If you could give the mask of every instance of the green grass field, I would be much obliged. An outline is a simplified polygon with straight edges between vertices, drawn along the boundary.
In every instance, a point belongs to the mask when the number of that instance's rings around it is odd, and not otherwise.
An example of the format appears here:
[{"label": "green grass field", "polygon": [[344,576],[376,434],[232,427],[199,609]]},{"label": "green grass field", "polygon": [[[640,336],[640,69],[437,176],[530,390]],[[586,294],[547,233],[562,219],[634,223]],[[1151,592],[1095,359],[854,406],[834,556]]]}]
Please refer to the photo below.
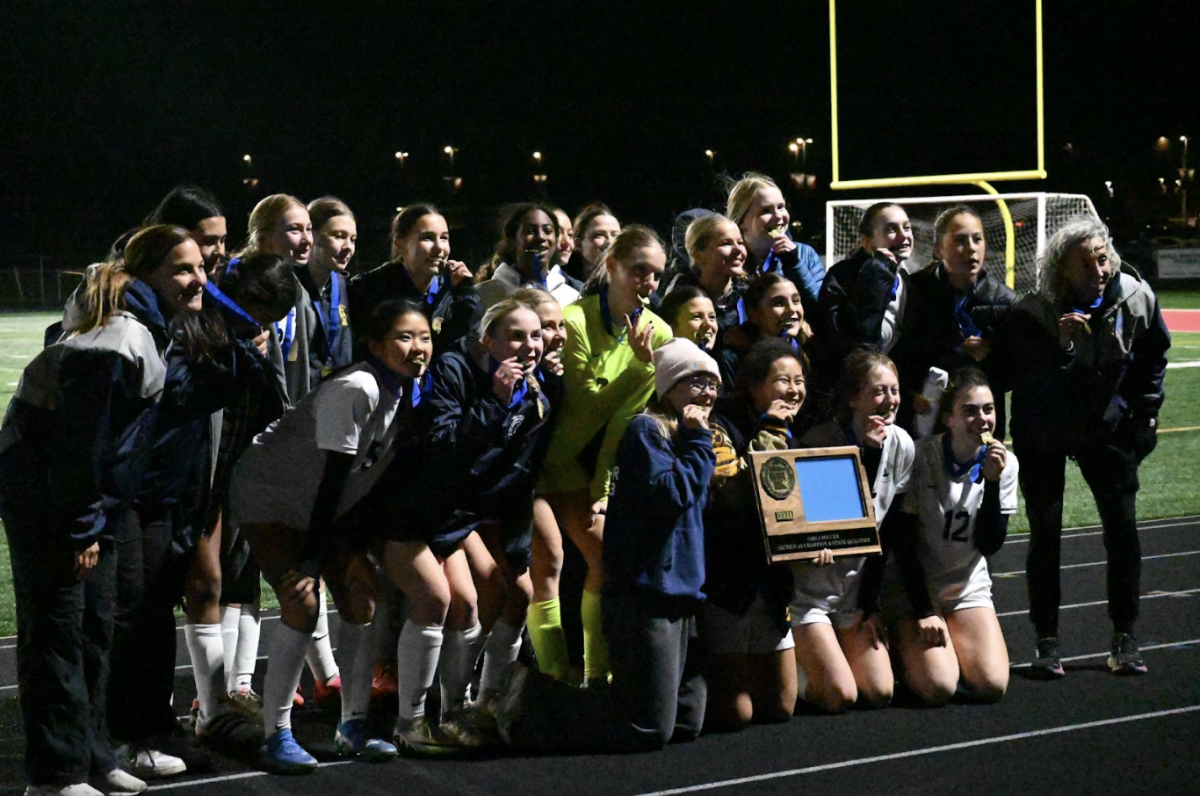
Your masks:
[{"label": "green grass field", "polygon": [[[1139,501],[1139,517],[1145,519],[1178,516],[1195,513],[1200,505],[1200,485],[1180,475],[1191,471],[1200,457],[1200,367],[1168,369],[1166,381],[1166,400],[1160,419],[1160,440],[1156,450],[1140,469],[1142,489]],[[42,348],[43,330],[59,316],[45,312],[0,312],[0,406],[6,407],[25,366]],[[1068,467],[1068,485],[1064,510],[1064,523],[1068,526],[1091,525],[1100,522],[1091,496],[1074,464]],[[0,536],[0,635],[15,634],[15,609],[6,537]],[[1200,362],[1200,333],[1174,334],[1170,358],[1173,363]],[[1163,308],[1200,308],[1200,290],[1165,294],[1161,297]],[[1020,508],[1010,529],[1015,533],[1027,531],[1026,517]],[[264,607],[274,607],[274,596],[264,584]]]}]

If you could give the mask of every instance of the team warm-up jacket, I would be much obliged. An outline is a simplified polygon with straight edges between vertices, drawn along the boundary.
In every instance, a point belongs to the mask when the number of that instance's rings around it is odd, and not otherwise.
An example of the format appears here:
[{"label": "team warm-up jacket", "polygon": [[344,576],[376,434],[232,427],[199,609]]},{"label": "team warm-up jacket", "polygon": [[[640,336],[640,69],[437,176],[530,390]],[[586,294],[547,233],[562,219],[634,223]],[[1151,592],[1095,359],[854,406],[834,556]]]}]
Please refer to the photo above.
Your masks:
[{"label": "team warm-up jacket", "polygon": [[988,375],[994,393],[999,397],[1006,389],[989,355],[980,363],[958,349],[967,337],[978,336],[991,344],[995,341],[999,324],[1018,298],[1014,291],[984,270],[980,273],[976,282],[965,296],[958,297],[948,281],[941,263],[936,261],[907,279],[908,298],[899,341],[891,353],[899,371],[902,392],[905,397],[900,406],[898,422],[906,428],[911,428],[912,408],[911,394],[922,392],[930,367],[937,367],[952,375],[957,368],[968,365],[979,367]]},{"label": "team warm-up jacket", "polygon": [[793,582],[790,568],[768,566],[748,456],[750,451],[791,448],[789,429],[772,421],[753,418],[745,405],[734,404],[727,415],[715,415],[710,418],[715,465],[704,515],[707,580],[704,589],[709,601],[731,612],[743,614],[759,594],[770,602],[786,606],[790,599]]},{"label": "team warm-up jacket", "polygon": [[826,274],[826,270],[820,255],[809,245],[797,242],[795,249],[777,254],[771,253],[768,257],[767,267],[752,262],[753,256],[748,258],[746,269],[748,273],[779,273],[788,278],[796,287],[800,294],[805,317],[812,317],[816,314],[819,297]]},{"label": "team warm-up jacket", "polygon": [[420,303],[431,326],[437,351],[445,350],[468,335],[478,323],[482,313],[478,294],[470,279],[466,279],[456,286],[444,285],[440,276],[436,278],[426,293],[418,290],[407,270],[401,262],[388,262],[366,273],[357,275],[349,280],[349,311],[354,340],[365,341],[368,337],[368,327],[376,307],[385,300],[407,298]]},{"label": "team warm-up jacket", "polygon": [[822,367],[821,378],[837,380],[838,366],[852,350],[863,345],[877,345],[881,339],[883,323],[893,287],[897,278],[907,279],[907,274],[894,263],[860,249],[853,256],[834,265],[827,273],[821,287],[817,310],[811,321]]},{"label": "team warm-up jacket", "polygon": [[0,431],[0,511],[11,534],[19,528],[47,535],[46,544],[66,550],[82,550],[101,539],[112,539],[115,521],[130,507],[149,464],[155,407],[161,396],[166,368],[162,353],[167,343],[167,328],[152,288],[137,279],[128,284],[120,308],[106,324],[46,348],[24,371]]},{"label": "team warm-up jacket", "polygon": [[380,479],[367,500],[392,500],[395,521],[417,528],[438,555],[447,553],[485,520],[499,520],[504,547],[510,563],[528,563],[532,515],[533,489],[545,451],[552,414],[562,388],[558,378],[535,371],[536,384],[519,385],[512,401],[505,403],[494,392],[492,374],[495,364],[487,353],[465,340],[437,357],[431,367],[430,393],[414,420],[419,431],[412,446],[398,449],[388,470]]},{"label": "team warm-up jacket", "polygon": [[704,600],[705,565],[703,513],[716,460],[712,445],[713,431],[706,429],[689,430],[680,426],[677,440],[673,440],[655,417],[644,413],[633,418],[618,447],[606,517],[603,550],[605,608],[620,604],[607,596],[645,599],[661,605],[694,612]]},{"label": "team warm-up jacket", "polygon": [[1012,434],[1018,448],[1024,443],[1068,454],[1099,442],[1124,443],[1136,424],[1156,420],[1164,398],[1163,382],[1170,339],[1154,293],[1133,269],[1123,264],[1120,272],[1106,286],[1100,306],[1090,312],[1089,330],[1075,336],[1071,351],[1064,351],[1058,343],[1058,319],[1073,308],[1066,301],[1055,303],[1038,293],[1031,293],[1016,304],[1002,326],[998,350],[1006,381],[1012,385]]},{"label": "team warm-up jacket", "polygon": [[[327,375],[333,370],[347,366],[353,361],[353,343],[349,319],[348,279],[337,271],[330,273],[330,282],[322,289],[316,286],[307,265],[293,269],[297,279],[296,301],[290,316],[293,326],[291,339],[284,362],[289,402],[296,404]],[[332,306],[334,281],[338,284],[338,306]],[[276,326],[283,326],[286,334],[287,317]]]}]

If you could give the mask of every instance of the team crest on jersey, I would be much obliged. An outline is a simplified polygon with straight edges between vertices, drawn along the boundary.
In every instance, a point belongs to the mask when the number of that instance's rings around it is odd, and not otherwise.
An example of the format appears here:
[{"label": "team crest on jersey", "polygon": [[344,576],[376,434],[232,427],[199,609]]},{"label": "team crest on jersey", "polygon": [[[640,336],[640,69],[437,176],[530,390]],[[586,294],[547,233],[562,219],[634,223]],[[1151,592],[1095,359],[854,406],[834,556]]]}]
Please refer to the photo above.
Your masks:
[{"label": "team crest on jersey", "polygon": [[432,321],[431,327],[434,334],[439,334],[442,329],[444,319],[441,317],[435,317]]}]

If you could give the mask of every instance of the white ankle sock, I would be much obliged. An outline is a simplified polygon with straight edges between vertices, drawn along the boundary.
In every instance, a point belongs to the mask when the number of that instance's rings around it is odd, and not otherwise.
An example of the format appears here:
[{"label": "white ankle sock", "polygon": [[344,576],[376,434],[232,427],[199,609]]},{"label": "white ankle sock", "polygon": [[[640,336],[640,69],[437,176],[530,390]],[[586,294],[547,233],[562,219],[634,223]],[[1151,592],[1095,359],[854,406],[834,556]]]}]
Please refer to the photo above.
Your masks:
[{"label": "white ankle sock", "polygon": [[257,603],[247,603],[242,606],[238,624],[238,636],[235,655],[235,689],[243,685],[249,685],[255,670],[259,647],[260,627],[259,607]]},{"label": "white ankle sock", "polygon": [[475,666],[486,639],[483,635],[481,625],[477,622],[473,627],[463,631],[451,630],[444,631],[444,642],[439,664],[439,673],[441,696],[441,714],[444,718],[454,711],[462,708],[467,698],[467,690],[470,684]]},{"label": "white ankle sock", "polygon": [[328,616],[328,599],[326,590],[322,588],[317,622],[311,638],[311,642],[306,653],[306,660],[315,680],[325,684],[339,673],[339,668],[334,656],[330,638]]},{"label": "white ankle sock", "polygon": [[410,720],[425,715],[425,694],[432,685],[438,662],[443,641],[443,629],[442,625],[430,626],[417,625],[408,619],[403,627],[397,646],[399,701],[399,718]]},{"label": "white ankle sock", "polygon": [[222,605],[221,610],[221,621],[220,625],[223,644],[223,665],[226,693],[231,693],[236,689],[237,670],[235,659],[239,634],[239,625],[241,614],[241,606]]},{"label": "white ankle sock", "polygon": [[369,707],[372,679],[375,656],[371,624],[358,625],[343,620],[339,635],[339,650],[343,660],[348,664],[346,672],[342,673],[341,688],[341,719],[343,723],[352,719],[365,718]]},{"label": "white ankle sock", "polygon": [[521,634],[524,625],[513,626],[502,620],[496,623],[484,647],[484,660],[480,685],[480,699],[488,699],[502,691],[506,683],[510,666],[517,660],[522,641]]},{"label": "white ankle sock", "polygon": [[269,737],[280,729],[289,728],[294,696],[297,689],[304,664],[304,653],[311,638],[310,634],[298,631],[280,622],[278,629],[274,632],[270,646],[268,671],[264,687],[262,715],[264,734]]},{"label": "white ankle sock", "polygon": [[190,624],[185,624],[185,639],[193,667],[194,677],[200,709],[200,720],[204,721],[212,716],[216,708],[218,698],[222,696],[220,676],[223,652],[222,626],[218,624]]}]

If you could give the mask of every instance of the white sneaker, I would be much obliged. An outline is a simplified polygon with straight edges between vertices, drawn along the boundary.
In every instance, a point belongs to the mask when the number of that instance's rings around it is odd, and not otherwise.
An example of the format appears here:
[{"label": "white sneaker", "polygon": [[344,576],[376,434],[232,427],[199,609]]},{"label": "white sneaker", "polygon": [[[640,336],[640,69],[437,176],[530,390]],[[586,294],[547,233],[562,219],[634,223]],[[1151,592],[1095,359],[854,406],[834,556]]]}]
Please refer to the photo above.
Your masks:
[{"label": "white sneaker", "polygon": [[148,787],[144,781],[118,767],[114,769],[105,775],[105,780],[109,796],[124,796],[128,794],[139,794],[145,792]]},{"label": "white sneaker", "polygon": [[105,796],[104,794],[87,783],[78,783],[66,786],[47,785],[43,786],[28,786],[25,791],[25,796]]},{"label": "white sneaker", "polygon": [[186,765],[182,759],[153,749],[140,748],[125,744],[114,750],[114,754],[125,769],[137,777],[145,779],[160,778],[175,776],[186,772]]}]

